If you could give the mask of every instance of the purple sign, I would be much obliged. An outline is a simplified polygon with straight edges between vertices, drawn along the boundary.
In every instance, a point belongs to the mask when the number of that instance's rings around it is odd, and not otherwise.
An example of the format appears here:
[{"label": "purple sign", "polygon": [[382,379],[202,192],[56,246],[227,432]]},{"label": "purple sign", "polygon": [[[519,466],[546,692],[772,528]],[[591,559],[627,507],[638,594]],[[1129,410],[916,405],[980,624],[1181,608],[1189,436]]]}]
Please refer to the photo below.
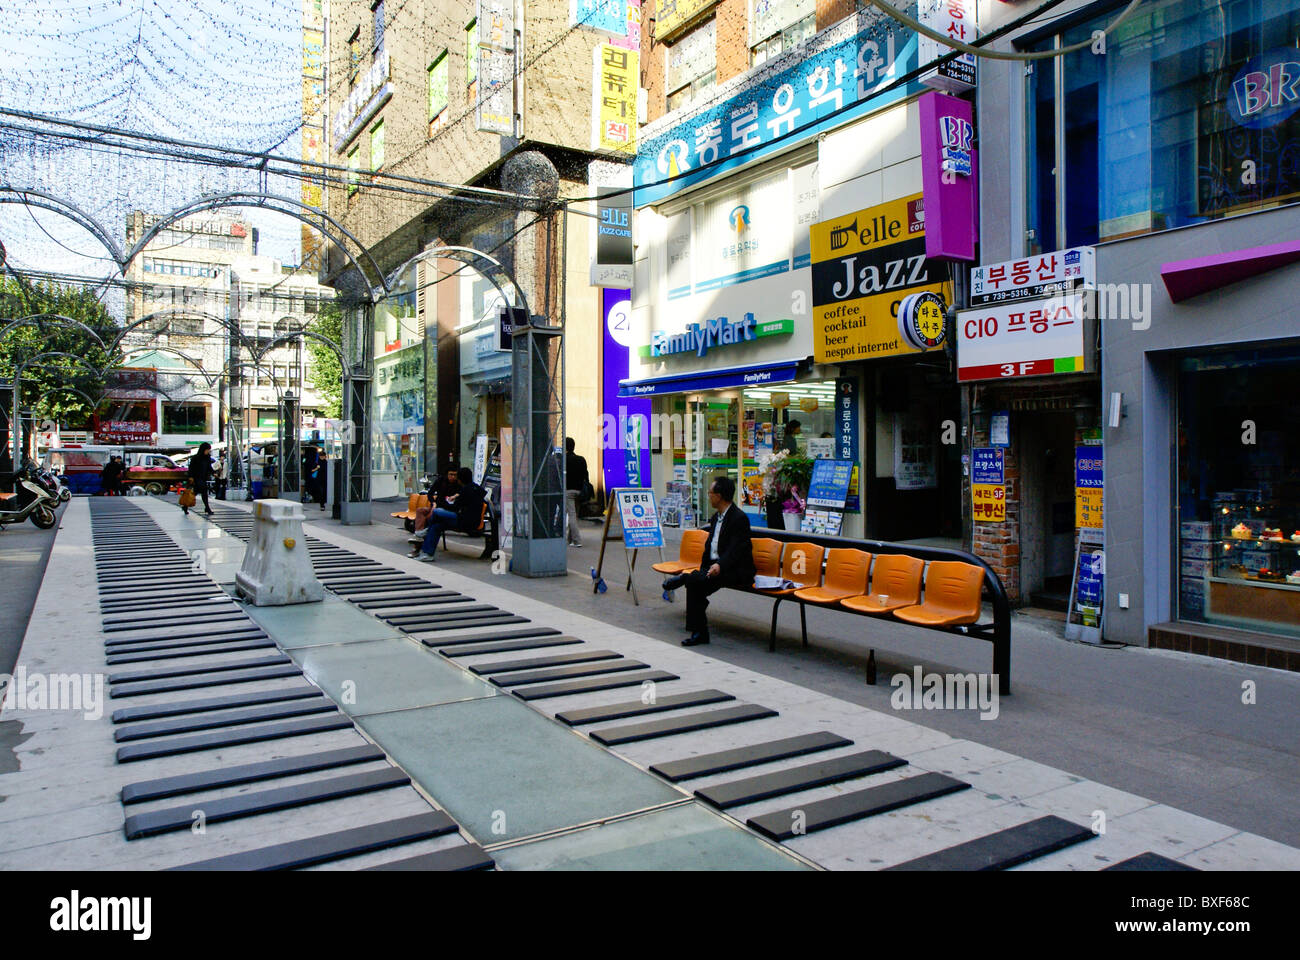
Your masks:
[{"label": "purple sign", "polygon": [[633,343],[630,315],[630,291],[623,289],[603,288],[601,292],[604,323],[602,394],[602,467],[606,490],[631,486],[651,487],[649,447],[652,403],[649,398],[628,398],[619,396],[620,380],[628,378],[630,371],[630,353]]},{"label": "purple sign", "polygon": [[971,102],[939,92],[929,92],[919,98],[922,176],[925,216],[925,251],[927,259],[974,261],[977,236],[977,152],[974,141]]}]

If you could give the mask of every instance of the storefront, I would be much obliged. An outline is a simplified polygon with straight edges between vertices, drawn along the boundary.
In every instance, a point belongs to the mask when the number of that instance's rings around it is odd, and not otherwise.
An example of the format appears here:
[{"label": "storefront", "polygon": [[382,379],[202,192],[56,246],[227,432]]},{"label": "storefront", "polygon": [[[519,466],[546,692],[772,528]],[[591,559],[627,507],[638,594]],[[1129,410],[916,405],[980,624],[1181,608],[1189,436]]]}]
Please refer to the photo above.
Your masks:
[{"label": "storefront", "polygon": [[498,442],[502,430],[512,426],[512,354],[499,340],[498,317],[503,305],[501,295],[496,286],[476,272],[467,271],[459,277],[458,317],[459,345],[459,391],[456,404],[460,443],[452,462],[462,465],[472,465],[476,436],[486,434],[491,445]]},{"label": "storefront", "polygon": [[371,497],[376,500],[404,496],[417,491],[419,478],[425,473],[425,348],[423,332],[417,316],[416,265],[404,271],[390,295],[374,307],[374,372],[372,384]]}]

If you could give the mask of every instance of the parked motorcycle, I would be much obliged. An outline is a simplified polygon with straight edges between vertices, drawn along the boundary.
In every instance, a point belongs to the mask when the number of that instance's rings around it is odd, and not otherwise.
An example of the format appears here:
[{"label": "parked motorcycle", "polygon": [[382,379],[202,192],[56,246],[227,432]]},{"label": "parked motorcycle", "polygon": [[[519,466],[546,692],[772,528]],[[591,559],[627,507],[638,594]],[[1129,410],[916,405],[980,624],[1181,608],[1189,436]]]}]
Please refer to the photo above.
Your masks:
[{"label": "parked motorcycle", "polygon": [[51,495],[40,482],[34,463],[29,460],[13,475],[15,490],[13,495],[0,499],[0,529],[9,524],[20,523],[28,519],[40,529],[49,529],[58,522],[55,511],[59,503],[58,494]]},{"label": "parked motorcycle", "polygon": [[35,476],[38,483],[53,497],[60,503],[65,503],[71,500],[71,492],[62,476],[47,468],[37,466],[35,470]]}]

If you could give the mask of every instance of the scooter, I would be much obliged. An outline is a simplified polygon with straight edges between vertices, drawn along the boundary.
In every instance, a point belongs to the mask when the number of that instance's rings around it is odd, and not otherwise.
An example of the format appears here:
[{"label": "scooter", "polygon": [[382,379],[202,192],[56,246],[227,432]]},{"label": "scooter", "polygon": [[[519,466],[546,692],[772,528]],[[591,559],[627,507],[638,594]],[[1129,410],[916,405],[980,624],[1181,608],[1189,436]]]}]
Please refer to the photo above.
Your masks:
[{"label": "scooter", "polygon": [[47,493],[61,503],[69,502],[71,498],[71,492],[62,476],[46,468],[37,467],[35,471],[36,481],[45,489]]},{"label": "scooter", "polygon": [[49,529],[57,523],[55,511],[59,503],[57,495],[52,497],[39,482],[33,465],[29,460],[14,475],[15,491],[14,495],[0,500],[0,529],[9,524],[20,523],[28,519],[40,529]]}]

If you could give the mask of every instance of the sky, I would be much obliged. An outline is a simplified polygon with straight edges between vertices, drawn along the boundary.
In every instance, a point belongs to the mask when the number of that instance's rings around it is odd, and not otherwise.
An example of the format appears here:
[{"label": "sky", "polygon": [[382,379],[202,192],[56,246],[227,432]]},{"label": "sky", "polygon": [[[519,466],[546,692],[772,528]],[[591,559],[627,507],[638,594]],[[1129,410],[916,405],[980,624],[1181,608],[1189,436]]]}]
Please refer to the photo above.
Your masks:
[{"label": "sky", "polygon": [[[0,107],[242,149],[300,157],[301,95],[301,0],[0,0]],[[136,155],[92,143],[51,142],[13,129],[30,122],[0,114],[0,183],[45,191],[72,201],[105,226],[124,247],[126,215],[134,208],[163,213],[205,193],[257,188],[256,174]],[[0,204],[0,236],[12,264],[21,268],[100,276],[116,272],[100,245],[86,232],[58,215],[20,204]],[[292,264],[299,262],[299,222],[282,215],[245,210],[236,212],[259,228],[260,251]],[[271,179],[269,192],[298,197],[297,181]]]}]

